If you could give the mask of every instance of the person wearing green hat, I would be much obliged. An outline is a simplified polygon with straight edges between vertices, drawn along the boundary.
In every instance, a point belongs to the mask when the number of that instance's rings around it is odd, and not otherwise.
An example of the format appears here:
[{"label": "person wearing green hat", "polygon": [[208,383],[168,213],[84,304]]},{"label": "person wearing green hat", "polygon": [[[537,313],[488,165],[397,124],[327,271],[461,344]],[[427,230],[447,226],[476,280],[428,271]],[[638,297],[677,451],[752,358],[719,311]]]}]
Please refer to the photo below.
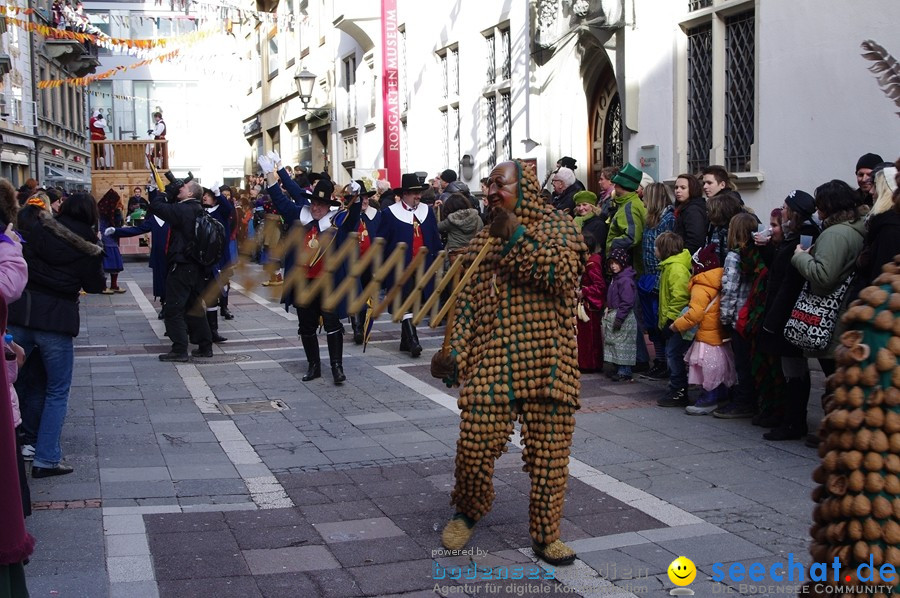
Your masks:
[{"label": "person wearing green hat", "polygon": [[615,185],[614,192],[615,212],[611,218],[608,233],[606,239],[606,247],[607,255],[612,249],[621,248],[628,252],[632,257],[635,270],[640,275],[643,271],[643,265],[642,254],[640,250],[646,216],[646,209],[642,201],[638,196],[637,190],[641,183],[643,173],[630,163],[626,163],[610,181]]},{"label": "person wearing green hat", "polygon": [[598,199],[596,194],[590,191],[583,190],[578,192],[574,195],[575,211],[576,217],[573,219],[576,225],[585,237],[591,235],[595,239],[600,240],[602,250],[602,241],[606,239],[608,232],[608,228],[604,219],[596,213],[596,208]]}]

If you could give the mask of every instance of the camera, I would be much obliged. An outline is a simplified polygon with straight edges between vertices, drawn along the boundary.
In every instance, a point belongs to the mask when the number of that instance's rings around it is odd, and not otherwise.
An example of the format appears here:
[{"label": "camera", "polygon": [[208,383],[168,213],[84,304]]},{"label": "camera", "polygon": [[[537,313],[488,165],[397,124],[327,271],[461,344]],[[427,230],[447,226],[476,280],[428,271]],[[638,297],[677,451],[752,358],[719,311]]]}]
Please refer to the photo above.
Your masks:
[{"label": "camera", "polygon": [[176,203],[178,200],[178,193],[185,184],[193,180],[192,172],[188,171],[187,177],[183,179],[176,178],[171,171],[167,171],[164,175],[169,182],[165,187],[165,192],[167,199],[170,203]]}]

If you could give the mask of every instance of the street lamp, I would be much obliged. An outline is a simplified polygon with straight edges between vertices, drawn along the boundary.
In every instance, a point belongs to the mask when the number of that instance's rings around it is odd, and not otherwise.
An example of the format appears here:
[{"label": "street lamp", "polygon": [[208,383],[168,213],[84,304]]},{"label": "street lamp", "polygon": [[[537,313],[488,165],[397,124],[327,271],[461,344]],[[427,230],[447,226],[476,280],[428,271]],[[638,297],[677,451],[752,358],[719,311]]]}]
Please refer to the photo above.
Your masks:
[{"label": "street lamp", "polygon": [[299,73],[294,76],[294,79],[299,93],[299,97],[305,108],[307,108],[312,96],[313,89],[317,76],[309,71],[304,67]]}]

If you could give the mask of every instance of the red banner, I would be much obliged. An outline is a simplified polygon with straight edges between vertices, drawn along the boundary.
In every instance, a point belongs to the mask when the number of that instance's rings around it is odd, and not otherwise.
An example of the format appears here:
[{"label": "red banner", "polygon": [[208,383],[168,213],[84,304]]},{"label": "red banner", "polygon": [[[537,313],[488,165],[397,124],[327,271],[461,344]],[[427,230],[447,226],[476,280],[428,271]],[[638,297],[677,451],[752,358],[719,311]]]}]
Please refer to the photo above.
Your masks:
[{"label": "red banner", "polygon": [[383,109],[384,160],[389,182],[395,187],[400,185],[401,178],[400,167],[400,140],[401,132],[399,82],[400,39],[398,30],[397,7],[397,0],[381,0]]}]

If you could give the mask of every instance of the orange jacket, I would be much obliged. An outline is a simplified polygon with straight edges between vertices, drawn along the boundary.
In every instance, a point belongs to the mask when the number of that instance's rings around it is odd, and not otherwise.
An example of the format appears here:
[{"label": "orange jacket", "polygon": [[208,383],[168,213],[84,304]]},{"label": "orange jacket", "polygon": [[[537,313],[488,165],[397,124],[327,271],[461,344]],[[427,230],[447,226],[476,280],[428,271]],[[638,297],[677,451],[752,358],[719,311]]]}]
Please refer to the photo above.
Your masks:
[{"label": "orange jacket", "polygon": [[[689,284],[690,294],[689,310],[672,324],[678,332],[683,333],[700,323],[694,340],[716,346],[721,345],[727,338],[720,322],[721,283],[724,270],[720,267],[708,270],[692,277]],[[707,310],[710,303],[715,297],[719,298],[714,305]]]}]

